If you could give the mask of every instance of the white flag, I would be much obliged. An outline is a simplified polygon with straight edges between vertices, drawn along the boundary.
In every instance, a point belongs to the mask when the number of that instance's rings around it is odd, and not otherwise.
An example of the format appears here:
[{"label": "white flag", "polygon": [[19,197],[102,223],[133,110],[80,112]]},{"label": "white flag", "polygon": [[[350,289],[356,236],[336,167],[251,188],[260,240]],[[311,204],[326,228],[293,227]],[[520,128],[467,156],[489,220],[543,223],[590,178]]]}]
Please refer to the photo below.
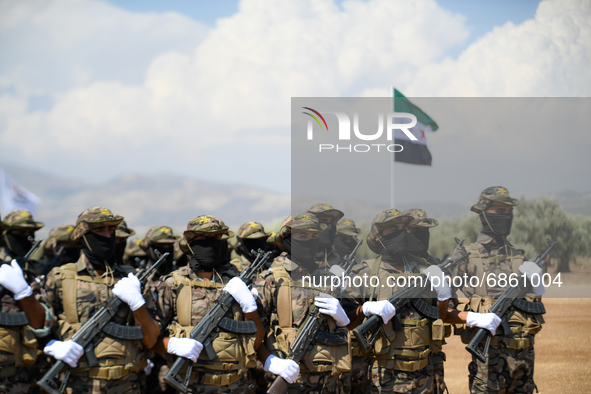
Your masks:
[{"label": "white flag", "polygon": [[0,185],[2,213],[4,215],[13,210],[20,209],[28,210],[31,214],[35,215],[37,206],[40,202],[40,198],[20,185],[3,170],[0,174]]}]

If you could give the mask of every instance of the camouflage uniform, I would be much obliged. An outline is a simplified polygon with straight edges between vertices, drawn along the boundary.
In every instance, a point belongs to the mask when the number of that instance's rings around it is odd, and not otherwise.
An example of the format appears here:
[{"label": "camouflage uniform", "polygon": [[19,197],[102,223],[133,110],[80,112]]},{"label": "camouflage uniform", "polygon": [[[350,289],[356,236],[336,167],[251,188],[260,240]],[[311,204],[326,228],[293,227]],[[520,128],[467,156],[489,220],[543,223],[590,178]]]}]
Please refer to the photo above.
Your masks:
[{"label": "camouflage uniform", "polygon": [[[100,278],[84,253],[82,253],[78,261],[55,268],[48,274],[45,289],[49,301],[59,316],[54,336],[63,341],[68,340],[87,320],[97,312],[111,295],[114,284],[122,278],[135,271],[132,267],[115,265],[111,267],[107,266],[107,272]],[[151,352],[144,348],[140,340],[123,340],[108,336],[94,339],[94,352],[99,363],[98,367],[90,368],[85,355],[80,359],[76,368],[72,369],[68,384],[68,392],[83,393],[140,393],[140,384],[138,372],[145,368]],[[78,218],[76,227],[71,235],[71,242],[80,243],[81,237],[95,227],[118,224],[123,218],[112,214],[107,208],[95,207],[83,212]],[[135,326],[132,311],[124,305],[113,319],[116,324]],[[147,299],[146,306],[152,316],[156,316],[155,304]]]},{"label": "camouflage uniform", "polygon": [[[395,392],[419,394],[433,393],[433,369],[430,358],[430,354],[432,338],[431,321],[423,317],[412,305],[408,304],[396,310],[396,315],[388,324],[384,325],[368,355],[370,387],[362,392],[381,393]],[[400,289],[387,285],[386,278],[404,276],[408,278],[420,274],[422,270],[430,265],[427,261],[409,254],[401,258],[400,265],[394,265],[384,260],[381,255],[361,263],[354,267],[351,277],[377,276],[381,283],[376,287],[352,287],[349,294],[356,299],[358,308],[366,301],[382,300],[387,299]],[[383,249],[379,247],[377,237],[381,231],[389,226],[400,223],[409,224],[413,216],[403,215],[399,210],[391,209],[379,213],[374,220],[367,240],[369,248],[376,253],[381,253]]]},{"label": "camouflage uniform", "polygon": [[[470,393],[532,393],[536,387],[533,380],[535,355],[534,350],[534,336],[540,329],[544,321],[541,315],[535,315],[514,309],[506,315],[513,335],[506,335],[500,326],[491,342],[487,359],[484,363],[474,357],[468,368],[469,372]],[[495,274],[497,278],[500,273],[508,274],[515,273],[521,275],[517,268],[524,262],[524,252],[515,248],[504,238],[495,238],[481,232],[475,242],[465,248],[470,254],[469,260],[457,267],[454,275],[468,277]],[[498,285],[494,287],[488,287],[485,279],[483,286],[476,287],[464,286],[460,289],[470,299],[468,304],[458,306],[458,309],[483,313],[487,313],[496,298],[506,289]],[[510,206],[517,206],[518,200],[511,198],[505,187],[489,187],[482,192],[477,203],[471,207],[472,212],[480,213],[496,202]],[[469,343],[477,328],[469,327],[461,331],[462,342]],[[537,302],[532,294],[526,300]]]},{"label": "camouflage uniform", "polygon": [[[319,222],[330,225],[331,223],[338,222],[344,215],[344,213],[328,204],[324,203],[320,203],[312,205],[306,212],[314,214],[318,218]],[[340,256],[334,251],[333,244],[328,251],[319,251],[317,254],[318,261],[320,264],[320,268],[328,270],[332,265],[338,265],[341,261],[343,256]]]},{"label": "camouflage uniform", "polygon": [[[201,321],[212,307],[215,301],[222,293],[223,288],[231,278],[239,274],[230,264],[214,268],[212,280],[203,280],[188,266],[182,267],[163,278],[170,291],[164,295],[161,291],[163,286],[159,286],[157,296],[160,312],[165,322],[164,326],[168,325],[170,337],[189,337],[192,328]],[[220,331],[211,334],[214,349],[219,357],[214,360],[209,360],[204,350],[193,367],[191,381],[188,387],[190,392],[201,393],[245,393],[253,388],[249,378],[248,370],[256,365],[256,356],[254,348],[255,335],[241,335]],[[228,232],[228,227],[212,216],[203,215],[195,218],[190,221],[180,244],[181,248],[188,250],[187,235],[193,233],[222,234]],[[236,302],[226,316],[232,319],[244,321],[244,315]],[[186,368],[180,372],[185,377]],[[169,356],[169,362],[172,363],[173,358]]]},{"label": "camouflage uniform", "polygon": [[[290,348],[297,335],[297,331],[306,321],[313,298],[326,291],[326,287],[316,287],[308,281],[302,281],[302,277],[312,274],[290,259],[286,252],[275,259],[269,270],[262,273],[256,284],[259,295],[259,311],[263,325],[268,328],[266,339],[267,349],[279,358],[287,358],[290,353]],[[350,375],[342,376],[344,372],[351,372],[350,345],[348,329],[337,327],[333,318],[326,316],[319,330],[338,334],[347,339],[347,344],[338,346],[328,346],[313,341],[309,350],[309,355],[315,369],[311,371],[303,360],[299,363],[301,372],[295,384],[289,385],[288,394],[299,393],[303,394],[314,393],[345,393],[350,385]],[[310,214],[301,214],[288,217],[284,222],[276,240],[280,247],[285,248],[283,241],[292,228],[304,231],[320,231],[325,228],[325,224],[320,224],[315,216]],[[330,276],[330,272],[317,270],[312,276],[318,278]]]},{"label": "camouflage uniform", "polygon": [[[41,304],[45,311],[45,318],[44,327],[40,329],[35,329],[28,325],[18,326],[0,326],[0,393],[21,393],[28,392],[31,387],[31,383],[37,381],[42,376],[38,361],[38,355],[40,346],[38,342],[44,342],[50,333],[55,319],[53,310],[47,300],[45,293],[40,287],[32,272],[23,269],[24,275],[32,290],[35,297]],[[5,218],[1,225],[3,233],[11,228],[32,229],[37,230],[42,227],[43,223],[35,222],[31,214],[24,210],[16,210],[10,212]],[[1,300],[1,313],[6,314],[23,312],[19,302],[15,300],[13,294],[5,290]],[[4,247],[0,252],[0,260],[9,264],[13,257]]]},{"label": "camouflage uniform", "polygon": [[132,266],[136,268],[140,268],[140,267],[145,260],[147,255],[145,251],[140,247],[140,243],[144,240],[140,238],[141,239],[135,239],[127,243],[123,259],[124,264]]}]

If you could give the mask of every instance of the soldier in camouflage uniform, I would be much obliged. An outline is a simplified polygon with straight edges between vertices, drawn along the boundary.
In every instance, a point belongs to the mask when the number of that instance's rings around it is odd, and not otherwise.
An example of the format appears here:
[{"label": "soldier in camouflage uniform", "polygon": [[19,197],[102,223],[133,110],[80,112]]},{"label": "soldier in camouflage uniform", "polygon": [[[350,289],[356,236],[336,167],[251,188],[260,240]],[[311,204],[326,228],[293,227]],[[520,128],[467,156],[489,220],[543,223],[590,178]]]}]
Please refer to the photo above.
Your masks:
[{"label": "soldier in camouflage uniform", "polygon": [[142,249],[140,245],[143,239],[134,239],[129,242],[127,242],[123,258],[124,265],[128,265],[136,268],[140,268],[145,260],[147,256],[146,252]]},{"label": "soldier in camouflage uniform", "polygon": [[117,264],[121,265],[125,264],[124,261],[124,257],[127,245],[127,241],[129,237],[135,235],[135,231],[129,228],[124,220],[117,226],[116,233],[116,247],[115,252],[116,260]]},{"label": "soldier in camouflage uniform", "polygon": [[[541,274],[541,269],[533,263],[524,261],[524,252],[513,247],[506,238],[510,234],[514,206],[518,205],[518,200],[510,197],[508,190],[500,186],[485,188],[480,195],[476,204],[471,207],[472,211],[479,214],[483,227],[475,242],[465,248],[470,253],[469,262],[459,265],[455,274],[459,276],[467,274],[468,278],[475,276],[481,278],[483,274],[487,277],[494,275],[497,280],[496,287],[489,287],[486,279],[479,287],[470,287],[468,282],[460,289],[470,300],[467,305],[459,305],[457,309],[476,312],[487,312],[494,301],[505,289],[498,281],[500,274],[525,274],[529,277],[536,274]],[[544,321],[541,315],[534,315],[515,308],[507,316],[512,335],[504,335],[504,331],[499,329],[496,335],[492,339],[487,358],[484,363],[474,357],[469,366],[469,384],[471,393],[532,393],[536,387],[533,379],[534,373],[534,336],[540,329]],[[530,288],[531,293],[526,299],[531,302],[540,302],[544,289],[542,285],[537,288]],[[468,344],[475,332],[475,328],[469,327],[462,332],[462,341]]]},{"label": "soldier in camouflage uniform", "polygon": [[[331,276],[330,272],[321,270],[316,260],[316,253],[319,242],[319,234],[328,227],[320,222],[314,214],[307,213],[291,215],[284,221],[276,239],[277,244],[286,251],[274,261],[270,269],[262,274],[256,283],[260,304],[259,309],[264,324],[267,328],[266,347],[272,354],[267,360],[272,362],[287,358],[290,353],[290,348],[296,337],[298,330],[306,320],[313,302],[317,305],[325,318],[319,330],[341,336],[343,343],[337,346],[313,342],[309,350],[309,361],[302,360],[299,365],[301,372],[294,383],[289,385],[288,393],[344,393],[351,382],[340,378],[340,374],[351,370],[350,348],[347,325],[349,321],[339,300],[323,295],[327,288],[315,285],[318,281]],[[266,363],[264,369],[274,371]],[[315,278],[315,282],[304,278]]]},{"label": "soldier in camouflage uniform", "polygon": [[[23,258],[33,245],[36,231],[43,227],[43,223],[34,221],[31,213],[26,210],[13,210],[6,215],[3,223],[4,225],[1,235],[3,247],[0,250],[0,258],[4,261],[10,261],[15,258]],[[33,273],[37,276],[40,275],[45,265],[45,261],[29,259],[23,268]],[[24,223],[21,227],[20,223]]]},{"label": "soldier in camouflage uniform", "polygon": [[276,243],[276,239],[277,233],[275,232],[268,232],[267,234],[268,236],[266,242],[266,251],[268,252],[272,252],[270,259],[273,260],[277,257],[283,253],[283,251],[278,247]]},{"label": "soldier in camouflage uniform", "polygon": [[[27,393],[31,388],[31,384],[41,377],[39,369],[35,364],[38,356],[39,343],[44,343],[51,331],[54,321],[54,313],[44,293],[35,279],[35,275],[27,270],[23,271],[19,264],[14,258],[22,257],[28,250],[30,244],[24,237],[30,236],[44,225],[39,222],[35,222],[30,212],[23,210],[16,210],[10,212],[1,223],[2,237],[5,241],[5,250],[1,250],[2,264],[0,268],[1,301],[0,324],[0,393]],[[5,325],[1,323],[19,313],[18,319],[23,320],[21,325]]]},{"label": "soldier in camouflage uniform", "polygon": [[[80,256],[80,248],[75,246],[70,243],[69,238],[71,233],[74,229],[74,225],[61,225],[51,230],[47,239],[42,244],[44,254],[43,254],[42,259],[46,261],[48,265],[44,269],[45,272],[49,272],[53,267],[77,261]],[[56,256],[58,256],[56,261]]]},{"label": "soldier in camouflage uniform", "polygon": [[256,255],[252,253],[252,250],[258,251],[259,249],[266,250],[267,241],[267,235],[262,224],[258,222],[247,222],[240,227],[237,233],[237,241],[234,247],[234,250],[241,258],[230,261],[240,272],[246,268],[249,267],[256,257]]},{"label": "soldier in camouflage uniform", "polygon": [[[104,207],[94,207],[84,211],[78,216],[75,228],[70,237],[70,241],[82,247],[82,254],[77,262],[54,268],[48,275],[45,287],[48,299],[60,318],[54,331],[57,340],[53,340],[44,348],[45,353],[65,362],[73,368],[67,384],[68,393],[140,393],[139,371],[147,366],[148,349],[154,346],[160,332],[160,327],[153,317],[157,315],[155,310],[149,310],[141,293],[140,283],[134,275],[135,269],[128,266],[119,266],[115,261],[116,226],[124,219]],[[122,307],[113,319],[114,323],[126,326],[139,325],[142,329],[143,338],[131,339],[120,339],[109,336],[94,339],[94,352],[98,362],[98,366],[90,367],[86,356],[80,358],[84,352],[81,346],[70,340],[72,336],[103,304],[113,293],[130,307]]]},{"label": "soldier in camouflage uniform", "polygon": [[[169,291],[164,293],[159,285],[157,297],[163,320],[169,327],[169,336],[162,336],[154,350],[163,354],[167,353],[190,358],[195,361],[188,388],[190,392],[209,393],[246,393],[253,388],[250,381],[248,370],[256,365],[256,349],[264,337],[264,330],[256,311],[256,303],[252,294],[241,279],[234,277],[239,274],[232,265],[223,263],[223,254],[227,251],[222,242],[222,236],[228,232],[228,227],[213,216],[203,215],[192,219],[188,224],[180,243],[180,248],[189,254],[188,264],[163,278]],[[205,353],[201,355],[202,344],[189,338],[190,333],[194,326],[199,323],[211,308],[215,300],[221,295],[223,290],[228,291],[237,301],[228,312],[227,317],[236,320],[253,320],[257,324],[258,332],[249,334],[236,334],[223,331],[211,333],[212,345],[218,356],[215,360],[209,360]],[[195,349],[190,356],[183,353],[185,346]]]},{"label": "soldier in camouflage uniform", "polygon": [[344,216],[344,213],[328,204],[322,203],[317,203],[308,208],[307,212],[313,214],[317,217],[319,222],[326,225],[326,228],[319,234],[319,243],[316,256],[316,260],[322,264],[321,268],[328,269],[332,266],[340,263],[343,256],[339,256],[334,250],[333,245],[335,241],[337,225],[338,221]]}]

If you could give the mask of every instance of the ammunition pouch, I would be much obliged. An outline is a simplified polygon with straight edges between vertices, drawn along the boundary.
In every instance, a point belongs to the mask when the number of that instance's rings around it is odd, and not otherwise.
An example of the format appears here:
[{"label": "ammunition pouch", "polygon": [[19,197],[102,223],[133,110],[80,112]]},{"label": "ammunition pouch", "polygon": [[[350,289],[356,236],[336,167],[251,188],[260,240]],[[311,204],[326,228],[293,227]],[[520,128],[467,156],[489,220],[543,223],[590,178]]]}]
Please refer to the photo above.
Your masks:
[{"label": "ammunition pouch", "polygon": [[16,328],[0,327],[0,352],[10,354],[14,356],[14,366],[19,367],[26,367],[31,366],[36,363],[37,358],[38,342],[32,331],[26,326]]}]

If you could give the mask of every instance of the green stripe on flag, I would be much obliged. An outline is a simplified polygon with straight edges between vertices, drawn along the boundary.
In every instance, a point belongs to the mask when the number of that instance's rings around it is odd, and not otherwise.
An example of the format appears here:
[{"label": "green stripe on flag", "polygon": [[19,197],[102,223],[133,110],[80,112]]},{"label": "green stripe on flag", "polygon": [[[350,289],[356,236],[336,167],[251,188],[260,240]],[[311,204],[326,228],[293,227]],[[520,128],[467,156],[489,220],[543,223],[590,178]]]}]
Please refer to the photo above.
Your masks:
[{"label": "green stripe on flag", "polygon": [[396,112],[403,113],[410,113],[416,116],[418,122],[422,124],[431,126],[432,131],[436,131],[438,127],[437,123],[430,117],[418,107],[412,103],[400,92],[396,89],[394,89],[394,108]]}]

